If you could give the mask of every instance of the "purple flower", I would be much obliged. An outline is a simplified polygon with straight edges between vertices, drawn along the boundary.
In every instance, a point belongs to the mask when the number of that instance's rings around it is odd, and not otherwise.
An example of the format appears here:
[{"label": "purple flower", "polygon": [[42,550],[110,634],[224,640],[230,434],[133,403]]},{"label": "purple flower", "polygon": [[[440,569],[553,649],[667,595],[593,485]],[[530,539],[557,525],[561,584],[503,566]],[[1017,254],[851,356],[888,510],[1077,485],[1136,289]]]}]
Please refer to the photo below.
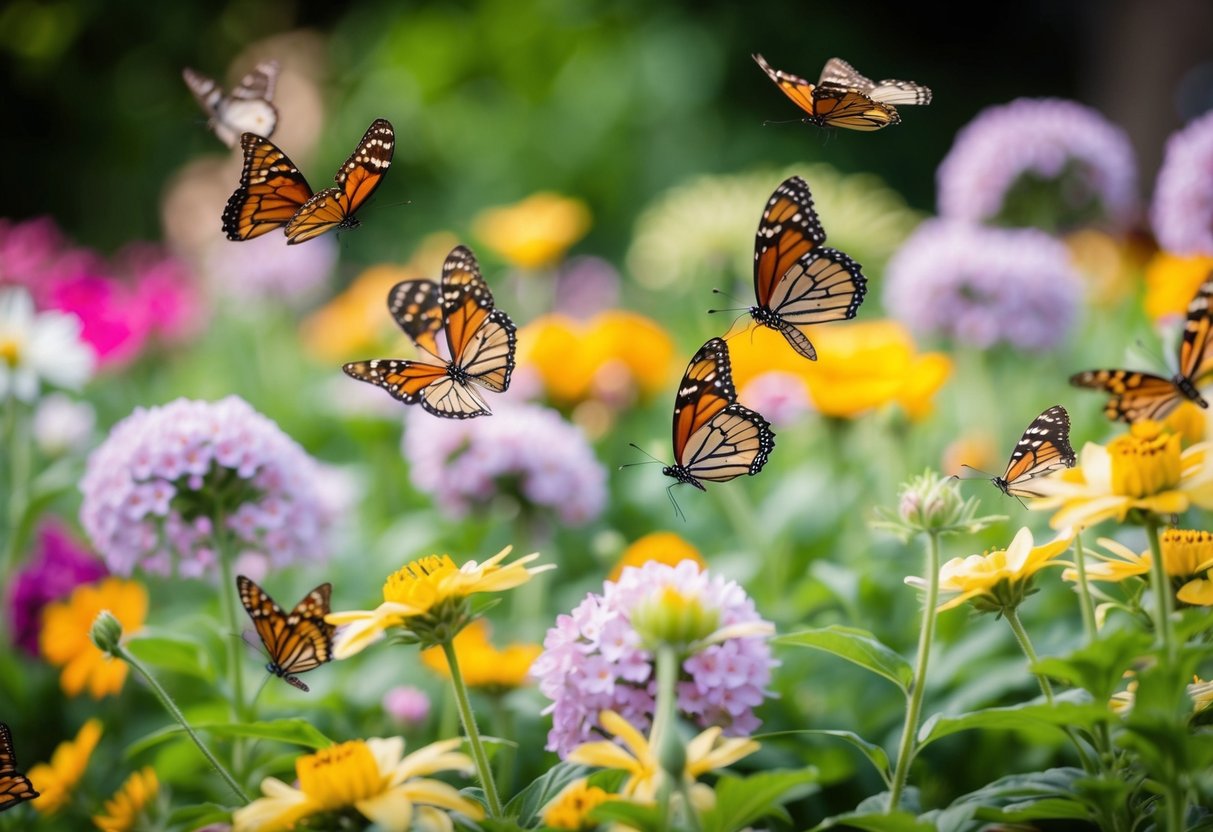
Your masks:
[{"label": "purple flower", "polygon": [[601,258],[589,255],[582,255],[570,259],[561,266],[556,276],[554,306],[555,311],[579,319],[588,319],[605,309],[617,306],[621,280],[619,273],[611,263]]},{"label": "purple flower", "polygon": [[739,399],[742,404],[762,414],[775,426],[790,426],[800,421],[802,417],[814,409],[803,378],[781,370],[771,370],[758,375],[748,382],[739,392]]},{"label": "purple flower", "polygon": [[1192,122],[1171,136],[1167,143],[1163,163],[1159,172],[1150,213],[1154,233],[1161,247],[1172,253],[1182,255],[1213,255],[1213,111]]},{"label": "purple flower", "polygon": [[1121,229],[1134,220],[1137,210],[1135,162],[1131,145],[1124,131],[1091,108],[1064,99],[1020,99],[984,110],[958,133],[953,146],[937,171],[939,212],[943,217],[1016,226],[1038,226],[1053,231],[1103,220]]},{"label": "purple flower", "polygon": [[220,522],[242,556],[259,555],[275,567],[303,559],[320,559],[326,555],[326,533],[340,510],[320,484],[328,473],[272,422],[236,396],[213,403],[180,399],[160,407],[140,408],[115,426],[108,437],[89,458],[82,484],[81,522],[114,574],[129,575],[137,566],[149,572],[167,574],[175,570],[184,577],[201,577],[217,563],[215,524]]},{"label": "purple flower", "polygon": [[305,304],[319,293],[333,272],[338,254],[336,237],[329,235],[310,241],[308,246],[289,245],[282,234],[273,233],[245,241],[237,242],[217,238],[205,252],[203,270],[210,282],[222,293],[246,300],[276,299],[297,307]]},{"label": "purple flower", "polygon": [[496,409],[492,416],[468,420],[441,420],[419,410],[409,413],[403,440],[403,452],[410,465],[410,479],[418,490],[433,495],[443,510],[458,518],[506,493],[530,507],[554,512],[562,522],[577,525],[588,523],[600,514],[606,502],[606,473],[580,429],[564,420],[556,411],[533,404],[495,403]]},{"label": "purple flower", "polygon": [[1004,342],[1020,349],[1042,351],[1054,348],[1063,341],[1076,318],[1082,292],[1081,278],[1070,263],[1068,250],[1061,242],[1037,229],[1002,229],[971,225],[962,221],[933,220],[923,223],[888,263],[885,306],[917,333],[943,336],[982,350]]},{"label": "purple flower", "polygon": [[97,581],[106,575],[107,571],[103,563],[77,543],[59,521],[47,521],[40,527],[34,554],[26,566],[15,575],[8,589],[6,602],[13,643],[31,655],[38,656],[41,611],[48,603],[67,597],[79,585]]},{"label": "purple flower", "polygon": [[397,723],[403,726],[415,726],[423,724],[428,718],[431,708],[430,698],[425,691],[413,686],[402,685],[391,688],[384,696],[382,705],[385,711]]},{"label": "purple flower", "polygon": [[[545,637],[544,650],[531,668],[542,693],[553,701],[546,711],[554,716],[547,747],[564,757],[574,746],[593,738],[599,711],[612,709],[643,732],[652,721],[656,688],[652,654],[644,649],[630,621],[633,610],[663,588],[671,587],[684,597],[697,599],[704,608],[719,610],[720,628],[763,621],[739,584],[701,570],[692,561],[685,561],[674,567],[656,562],[626,568],[617,582],[606,581],[602,595],[589,594],[569,615],[561,615]],[[678,689],[678,709],[701,727],[722,726],[727,735],[751,734],[761,723],[752,710],[765,700],[774,662],[764,637],[734,637],[703,647],[684,661]]]}]

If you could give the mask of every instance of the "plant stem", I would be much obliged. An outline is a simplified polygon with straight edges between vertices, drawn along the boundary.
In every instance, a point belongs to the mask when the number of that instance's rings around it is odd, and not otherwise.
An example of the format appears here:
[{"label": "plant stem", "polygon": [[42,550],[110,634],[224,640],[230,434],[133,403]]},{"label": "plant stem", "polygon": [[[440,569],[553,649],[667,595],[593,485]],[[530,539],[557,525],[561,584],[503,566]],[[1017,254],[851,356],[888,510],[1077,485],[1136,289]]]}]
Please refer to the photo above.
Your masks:
[{"label": "plant stem", "polygon": [[452,683],[459,712],[486,799],[490,818],[501,818],[502,808],[493,777],[492,771],[475,719],[466,688],[459,667],[456,652],[451,641],[444,641],[442,645],[450,670]]},{"label": "plant stem", "polygon": [[1175,651],[1171,620],[1172,609],[1171,584],[1165,570],[1161,549],[1158,519],[1152,514],[1148,514],[1146,521],[1146,530],[1152,555],[1151,570],[1151,582],[1155,596],[1155,613],[1156,635],[1168,661],[1174,661]]},{"label": "plant stem", "polygon": [[[222,614],[231,632],[237,635],[241,632],[239,614],[235,600],[235,586],[232,559],[228,535],[223,527],[224,517],[221,513],[216,519],[215,544],[219,554],[221,573],[220,599]],[[239,649],[229,645],[229,671],[233,688],[232,715],[235,720],[246,719],[243,677],[243,666]]]},{"label": "plant stem", "polygon": [[10,477],[10,491],[7,509],[8,515],[8,537],[5,543],[2,566],[5,585],[16,567],[21,548],[22,524],[28,505],[28,490],[31,462],[31,450],[27,419],[23,418],[23,405],[13,396],[9,396],[7,409],[7,437],[9,441],[8,465]]},{"label": "plant stem", "polygon": [[908,778],[909,768],[913,758],[921,708],[924,696],[929,657],[937,611],[939,584],[939,538],[937,532],[927,532],[926,574],[928,583],[915,668],[897,760],[890,790],[888,814],[897,810]]},{"label": "plant stem", "polygon": [[142,676],[169,714],[179,723],[207,760],[220,775],[231,789],[244,804],[248,804],[250,800],[233,777],[208,748],[197,733],[191,727],[183,714],[169,695],[143,665],[123,645],[117,645],[113,650],[114,655],[120,658]]},{"label": "plant stem", "polygon": [[[680,759],[677,752],[683,750],[678,737],[667,739],[675,729],[677,686],[680,662],[678,652],[668,644],[662,644],[656,650],[656,681],[655,712],[648,745],[656,753],[662,772],[657,796],[661,819],[661,828],[667,828],[670,817],[670,800],[674,791],[683,789],[682,773],[685,769],[685,751]],[[694,814],[693,807],[689,803],[686,807],[688,817]],[[674,752],[672,759],[669,752]]]},{"label": "plant stem", "polygon": [[[514,775],[517,753],[517,747],[511,743],[499,749],[495,762],[497,782],[507,795],[514,791]],[[506,705],[504,693],[492,696],[492,730],[497,737],[514,737],[516,734],[512,712]]]},{"label": "plant stem", "polygon": [[1085,553],[1080,532],[1075,534],[1074,543],[1075,563],[1078,580],[1078,591],[1084,630],[1085,639],[1088,644],[1093,642],[1098,633],[1085,563]]}]

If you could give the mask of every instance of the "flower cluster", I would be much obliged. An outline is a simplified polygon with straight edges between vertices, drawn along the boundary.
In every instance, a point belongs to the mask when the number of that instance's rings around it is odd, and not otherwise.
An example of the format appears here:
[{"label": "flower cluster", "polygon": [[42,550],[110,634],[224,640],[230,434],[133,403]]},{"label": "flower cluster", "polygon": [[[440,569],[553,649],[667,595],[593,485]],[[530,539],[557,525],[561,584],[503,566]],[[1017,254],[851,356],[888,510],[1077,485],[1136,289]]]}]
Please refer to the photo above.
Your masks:
[{"label": "flower cluster", "polygon": [[[655,701],[654,658],[631,623],[634,610],[664,588],[674,588],[682,598],[697,599],[702,608],[716,611],[722,628],[763,622],[739,584],[701,570],[693,561],[684,561],[675,567],[653,561],[640,568],[626,568],[618,582],[606,582],[602,595],[590,594],[569,615],[561,615],[544,640],[545,650],[532,667],[542,693],[554,702],[547,710],[553,714],[553,726],[548,737],[548,748],[566,756],[575,746],[592,738],[600,711],[612,710],[633,726],[644,727],[651,723]],[[732,736],[751,733],[760,723],[753,709],[764,701],[774,662],[765,639],[758,637],[736,637],[706,646],[684,660],[678,688],[678,709],[701,726],[719,725]]]},{"label": "flower cluster", "polygon": [[1150,217],[1155,236],[1162,247],[1176,254],[1196,254],[1213,255],[1213,188],[1206,173],[1213,168],[1213,112],[1197,119],[1171,136],[1167,143],[1163,163],[1158,175],[1150,211]]},{"label": "flower cluster", "polygon": [[78,586],[98,581],[106,575],[106,570],[101,561],[78,545],[60,523],[49,520],[40,528],[34,555],[27,565],[14,576],[6,592],[5,604],[12,642],[32,655],[37,655],[42,610],[48,604],[66,597]]},{"label": "flower cluster", "polygon": [[325,477],[320,465],[273,423],[234,395],[214,403],[179,399],[161,407],[141,408],[115,426],[108,438],[91,455],[80,487],[84,495],[80,520],[112,572],[126,575],[137,567],[164,575],[174,570],[189,578],[201,576],[217,563],[221,535],[229,538],[239,552],[267,557],[276,567],[302,559],[319,559],[326,551],[325,533],[335,517],[337,508],[319,485]]}]

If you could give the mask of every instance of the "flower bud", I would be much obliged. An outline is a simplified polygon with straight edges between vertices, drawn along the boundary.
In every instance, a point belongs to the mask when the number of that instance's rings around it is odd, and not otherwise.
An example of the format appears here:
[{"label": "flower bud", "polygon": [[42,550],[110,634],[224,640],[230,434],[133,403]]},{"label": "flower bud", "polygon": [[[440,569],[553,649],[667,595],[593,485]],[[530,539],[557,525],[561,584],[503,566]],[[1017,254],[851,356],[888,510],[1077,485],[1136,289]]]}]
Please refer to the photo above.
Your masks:
[{"label": "flower bud", "polygon": [[979,501],[975,498],[965,500],[960,493],[956,477],[945,477],[928,469],[903,485],[899,495],[898,507],[895,513],[884,509],[877,509],[881,519],[873,525],[890,531],[907,540],[919,533],[938,534],[965,532],[971,534],[1004,517],[998,516],[976,517]]},{"label": "flower bud", "polygon": [[123,633],[122,626],[116,617],[108,610],[102,610],[95,619],[90,630],[90,638],[97,648],[108,655],[115,656]]},{"label": "flower bud", "polygon": [[653,648],[665,644],[681,651],[713,634],[719,625],[719,610],[715,608],[706,608],[699,597],[682,595],[674,586],[667,586],[653,593],[634,608],[631,617],[631,624],[647,645]]}]

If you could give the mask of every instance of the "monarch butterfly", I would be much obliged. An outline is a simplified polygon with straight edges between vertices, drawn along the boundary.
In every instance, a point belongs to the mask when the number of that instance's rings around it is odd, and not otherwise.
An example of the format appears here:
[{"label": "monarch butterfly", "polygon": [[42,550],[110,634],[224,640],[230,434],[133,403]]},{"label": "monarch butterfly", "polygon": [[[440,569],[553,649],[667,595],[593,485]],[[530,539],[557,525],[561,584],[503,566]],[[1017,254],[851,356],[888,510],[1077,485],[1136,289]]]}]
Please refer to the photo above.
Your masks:
[{"label": "monarch butterfly", "polygon": [[353,228],[360,224],[354,214],[375,191],[390,166],[394,148],[394,131],[388,120],[378,119],[369,126],[353,153],[335,175],[336,186],[313,194],[306,180],[287,156],[267,138],[251,133],[244,133],[241,138],[244,163],[239,185],[228,201],[222,216],[222,227],[228,238],[237,241],[251,239],[283,225],[289,244],[304,242],[329,230]]},{"label": "monarch butterfly", "polygon": [[779,331],[799,354],[811,360],[816,360],[816,351],[801,326],[854,318],[866,292],[866,280],[859,265],[839,250],[819,245],[827,238],[814,209],[809,187],[801,177],[793,176],[779,185],[770,198],[760,220],[755,241],[754,286],[757,303],[748,310],[756,323]]},{"label": "monarch butterfly", "polygon": [[276,128],[278,112],[271,102],[279,70],[278,61],[268,60],[257,64],[227,96],[214,80],[188,67],[182,69],[184,81],[199,104],[209,117],[208,126],[225,145],[234,148],[242,133],[248,132],[270,137]]},{"label": "monarch butterfly", "polygon": [[675,465],[663,467],[663,474],[676,480],[675,484],[688,483],[705,492],[702,480],[724,482],[744,474],[755,475],[763,468],[774,446],[774,434],[768,422],[759,414],[737,403],[727,343],[719,338],[713,338],[704,344],[692,358],[677,393],[673,414],[673,444]]},{"label": "monarch butterfly", "polygon": [[325,622],[324,618],[330,611],[331,584],[326,582],[309,592],[288,614],[256,583],[243,575],[238,575],[237,585],[241,602],[252,620],[258,635],[271,657],[265,669],[306,693],[309,687],[297,678],[296,674],[311,670],[332,659],[332,638],[336,627]]},{"label": "monarch butterfly", "polygon": [[39,797],[40,793],[34,789],[28,777],[17,771],[17,763],[10,730],[7,724],[0,722],[0,813],[24,801]]},{"label": "monarch butterfly", "polygon": [[992,483],[1005,494],[1017,497],[1040,497],[1040,493],[1033,491],[1029,485],[1031,480],[1051,474],[1055,471],[1073,467],[1077,459],[1069,440],[1070,421],[1067,411],[1061,406],[1052,406],[1036,417],[1024,432],[1012,452],[1005,473],[1000,477],[991,477]]},{"label": "monarch butterfly", "polygon": [[[344,364],[343,371],[353,378],[384,388],[390,395],[406,404],[420,404],[426,411],[441,417],[464,419],[488,414],[492,412],[471,381],[497,393],[507,390],[515,363],[516,327],[506,313],[494,307],[494,300],[472,252],[462,244],[451,251],[444,264],[439,285],[430,280],[411,280],[396,284],[388,294],[388,309],[400,327],[418,347],[438,361],[375,359]],[[440,356],[436,333],[444,328],[450,361]]]},{"label": "monarch butterfly", "polygon": [[861,131],[873,131],[901,121],[894,104],[925,104],[930,102],[930,89],[912,82],[886,80],[876,83],[858,73],[847,63],[836,57],[828,61],[817,85],[793,74],[773,69],[760,54],[753,54],[753,58],[780,90],[807,114],[803,121],[819,127],[841,127]]},{"label": "monarch butterfly", "polygon": [[1213,273],[1202,285],[1188,306],[1186,322],[1178,357],[1178,371],[1171,379],[1144,372],[1116,369],[1089,370],[1071,376],[1070,383],[1076,386],[1104,391],[1110,395],[1104,411],[1109,420],[1132,423],[1145,419],[1162,419],[1187,398],[1205,409],[1208,405],[1199,389],[1213,377],[1213,357],[1210,347],[1213,342],[1213,322],[1210,317],[1210,298],[1213,294]]}]

